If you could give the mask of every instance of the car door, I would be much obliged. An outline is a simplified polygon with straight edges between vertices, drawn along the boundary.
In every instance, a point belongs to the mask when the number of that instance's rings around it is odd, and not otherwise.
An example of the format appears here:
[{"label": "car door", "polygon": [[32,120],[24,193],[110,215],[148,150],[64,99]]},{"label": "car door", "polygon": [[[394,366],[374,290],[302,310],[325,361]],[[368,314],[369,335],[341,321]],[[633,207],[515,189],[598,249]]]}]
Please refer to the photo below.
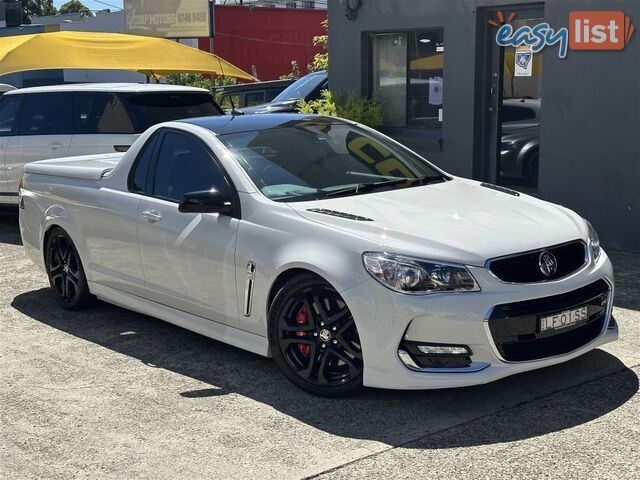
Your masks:
[{"label": "car door", "polygon": [[73,130],[72,113],[72,98],[70,93],[40,93],[26,95],[21,106],[17,130],[17,135],[11,136],[6,147],[5,160],[5,170],[8,190],[17,192],[23,169],[24,164],[39,160],[66,156],[68,152]]},{"label": "car door", "polygon": [[172,129],[165,129],[156,152],[145,193],[139,207],[138,234],[147,298],[156,302],[212,320],[230,325],[236,325],[238,321],[238,312],[235,282],[236,275],[234,261],[238,219],[215,213],[182,213],[178,211],[179,202],[185,193],[215,188],[227,195],[233,195],[233,186],[215,157],[206,145],[190,133]]},{"label": "car door", "polygon": [[73,113],[74,133],[70,143],[69,156],[105,153],[113,153],[117,151],[126,151],[139,135],[136,134],[131,120],[121,100],[117,95],[106,92],[75,92],[73,96]]},{"label": "car door", "polygon": [[17,95],[5,95],[0,101],[0,198],[0,203],[4,203],[9,201],[11,196],[16,201],[17,188],[15,191],[9,187],[6,173],[5,156],[6,148],[11,137],[14,134],[18,115],[23,96]]}]

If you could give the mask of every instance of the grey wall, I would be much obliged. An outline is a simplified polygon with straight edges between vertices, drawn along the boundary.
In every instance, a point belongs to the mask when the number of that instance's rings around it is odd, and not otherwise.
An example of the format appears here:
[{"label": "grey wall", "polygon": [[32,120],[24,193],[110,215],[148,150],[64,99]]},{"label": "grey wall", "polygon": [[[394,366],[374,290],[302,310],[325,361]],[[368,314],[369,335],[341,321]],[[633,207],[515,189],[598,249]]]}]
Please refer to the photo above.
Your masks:
[{"label": "grey wall", "polygon": [[569,51],[566,59],[558,59],[556,46],[544,50],[543,98],[539,190],[541,198],[568,206],[592,221],[605,245],[611,248],[640,252],[640,62],[640,0],[548,0],[544,2],[465,0],[363,0],[355,21],[347,20],[341,1],[329,0],[329,73],[331,89],[341,91],[353,90],[363,94],[363,32],[443,27],[445,51],[444,72],[444,119],[441,135],[441,152],[433,153],[432,142],[427,138],[434,133],[407,130],[394,132],[393,136],[408,144],[453,174],[472,177],[474,157],[478,156],[478,140],[474,135],[481,127],[478,115],[476,73],[483,65],[482,48],[476,48],[480,35],[477,7],[502,6],[508,11],[509,5],[544,3],[546,20],[553,26],[567,26],[570,10],[623,10],[636,25],[636,34],[623,52]]}]

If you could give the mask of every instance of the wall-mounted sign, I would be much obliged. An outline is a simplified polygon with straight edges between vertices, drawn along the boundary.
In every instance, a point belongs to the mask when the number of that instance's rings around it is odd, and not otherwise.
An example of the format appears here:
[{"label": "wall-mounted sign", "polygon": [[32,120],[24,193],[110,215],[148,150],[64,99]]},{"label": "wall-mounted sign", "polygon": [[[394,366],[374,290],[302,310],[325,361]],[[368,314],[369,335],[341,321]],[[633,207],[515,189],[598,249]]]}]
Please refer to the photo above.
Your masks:
[{"label": "wall-mounted sign", "polygon": [[190,38],[207,37],[212,35],[212,17],[209,0],[124,0],[125,26],[125,33],[166,38]]},{"label": "wall-mounted sign", "polygon": [[543,48],[557,44],[559,48],[558,54],[559,58],[565,58],[569,47],[573,50],[623,50],[632,38],[635,28],[630,18],[621,11],[574,11],[569,14],[569,27],[553,28],[545,21],[532,26],[525,25],[515,29],[509,22],[515,18],[515,13],[510,14],[506,22],[504,14],[498,10],[498,21],[491,19],[488,23],[497,27],[496,40],[497,44],[503,47],[510,47],[529,46],[534,54],[540,52]]}]

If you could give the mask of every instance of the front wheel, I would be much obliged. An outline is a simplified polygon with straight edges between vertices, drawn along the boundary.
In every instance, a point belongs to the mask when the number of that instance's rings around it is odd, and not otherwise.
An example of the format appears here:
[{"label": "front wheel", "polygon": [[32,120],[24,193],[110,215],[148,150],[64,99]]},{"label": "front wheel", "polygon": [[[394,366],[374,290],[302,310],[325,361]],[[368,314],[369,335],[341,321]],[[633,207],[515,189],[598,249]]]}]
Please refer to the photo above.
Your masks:
[{"label": "front wheel", "polygon": [[276,363],[288,379],[301,388],[316,395],[329,396],[342,395],[362,386],[363,360],[360,339],[352,314],[344,301],[334,288],[318,276],[311,274],[299,274],[288,281],[277,294],[269,313],[269,339],[272,355]]},{"label": "front wheel", "polygon": [[50,285],[55,295],[56,299],[65,309],[76,310],[89,306],[92,302],[94,297],[90,294],[82,264],[77,250],[69,236],[61,227],[55,227],[48,236],[45,247],[45,263]]}]

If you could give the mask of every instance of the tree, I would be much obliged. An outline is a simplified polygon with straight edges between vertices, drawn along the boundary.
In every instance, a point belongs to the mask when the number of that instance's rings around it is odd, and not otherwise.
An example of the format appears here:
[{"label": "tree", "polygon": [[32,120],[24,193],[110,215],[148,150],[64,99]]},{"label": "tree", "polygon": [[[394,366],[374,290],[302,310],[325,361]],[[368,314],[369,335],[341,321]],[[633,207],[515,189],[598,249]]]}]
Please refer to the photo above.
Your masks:
[{"label": "tree", "polygon": [[91,11],[83,4],[78,0],[70,0],[61,6],[59,12],[61,14],[83,14],[91,17]]},{"label": "tree", "polygon": [[[307,67],[309,72],[327,70],[328,68],[328,55],[327,48],[328,34],[318,36],[314,36],[313,41],[313,46],[322,46],[322,52],[316,53],[313,60]],[[324,20],[322,23],[323,28],[328,32],[328,21]]]},{"label": "tree", "polygon": [[[22,0],[22,22],[26,24],[31,23],[31,17],[54,15],[57,13],[56,9],[53,5],[53,0]],[[11,1],[7,1],[7,3],[12,3],[18,0],[13,0]]]}]

